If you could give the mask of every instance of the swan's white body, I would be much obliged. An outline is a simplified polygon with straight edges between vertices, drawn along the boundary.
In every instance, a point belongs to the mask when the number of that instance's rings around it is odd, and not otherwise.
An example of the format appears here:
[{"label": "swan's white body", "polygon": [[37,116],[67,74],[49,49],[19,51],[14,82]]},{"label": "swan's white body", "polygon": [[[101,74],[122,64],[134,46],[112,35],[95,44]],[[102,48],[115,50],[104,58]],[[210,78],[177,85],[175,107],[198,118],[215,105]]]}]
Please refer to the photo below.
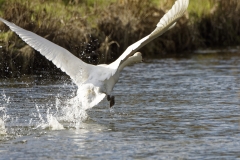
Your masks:
[{"label": "swan's white body", "polygon": [[[141,53],[137,52],[140,48],[173,27],[178,19],[182,17],[188,6],[190,0],[177,0],[173,6],[160,20],[155,30],[147,36],[138,41],[127,48],[123,54],[114,62],[108,65],[97,65],[97,66],[85,63],[65,49],[35,34],[29,31],[23,29],[1,18],[0,19],[5,24],[10,27],[11,30],[18,34],[20,38],[55,64],[59,68],[64,72],[70,76],[74,83],[76,83],[78,87],[78,94],[80,94],[87,99],[90,104],[90,107],[92,107],[100,102],[106,95],[110,95],[112,91],[114,86],[117,82],[119,78],[121,72],[124,67],[134,63],[137,63],[142,61]],[[94,98],[94,96],[98,96],[98,99]]]}]

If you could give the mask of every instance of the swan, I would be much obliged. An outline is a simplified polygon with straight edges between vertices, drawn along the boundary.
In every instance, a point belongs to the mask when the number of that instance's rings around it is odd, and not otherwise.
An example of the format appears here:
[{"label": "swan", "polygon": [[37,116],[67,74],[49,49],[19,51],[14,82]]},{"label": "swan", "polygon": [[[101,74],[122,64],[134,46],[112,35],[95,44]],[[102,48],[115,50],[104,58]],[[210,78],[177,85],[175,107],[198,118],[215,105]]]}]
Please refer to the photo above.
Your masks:
[{"label": "swan", "polygon": [[126,66],[131,65],[135,63],[140,63],[142,60],[142,56],[140,52],[137,52],[139,49],[151,41],[164,33],[175,26],[177,20],[184,14],[187,9],[190,0],[176,0],[174,4],[170,10],[161,18],[155,29],[151,33],[128,47],[120,57],[109,65],[104,64],[96,65],[87,64],[75,56],[65,49],[32,32],[23,29],[16,25],[1,18],[0,19],[5,24],[13,31],[24,41],[30,46],[39,52],[64,72],[69,75],[72,80],[78,87],[77,95],[79,95],[88,103],[90,107],[97,105],[107,94],[107,100],[110,101],[110,108],[115,104],[115,98],[111,94],[114,86],[118,81],[121,72]]}]

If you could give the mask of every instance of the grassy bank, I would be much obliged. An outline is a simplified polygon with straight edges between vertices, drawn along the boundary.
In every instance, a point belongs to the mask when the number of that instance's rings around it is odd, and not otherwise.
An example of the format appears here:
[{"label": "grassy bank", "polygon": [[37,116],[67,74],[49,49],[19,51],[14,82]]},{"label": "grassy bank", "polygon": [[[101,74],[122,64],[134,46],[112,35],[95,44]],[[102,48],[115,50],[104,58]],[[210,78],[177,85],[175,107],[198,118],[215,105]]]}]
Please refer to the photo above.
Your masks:
[{"label": "grassy bank", "polygon": [[[156,0],[148,1],[130,0],[28,0],[0,0],[0,16],[24,28],[40,35],[69,50],[70,52],[84,60],[85,62],[94,64],[109,63],[113,61],[131,44],[148,34],[154,29],[160,18],[173,4],[175,0]],[[200,48],[213,47],[235,46],[240,44],[240,29],[239,25],[240,5],[240,1],[236,0],[221,1],[217,0],[190,0],[189,9],[185,16],[180,19],[176,27],[141,49],[141,51],[145,57],[152,57],[164,54],[175,54]],[[0,58],[0,76],[18,76],[24,74],[29,74],[44,70],[57,70],[51,63],[24,43],[4,25],[1,22],[0,27],[1,32],[0,35]]]}]

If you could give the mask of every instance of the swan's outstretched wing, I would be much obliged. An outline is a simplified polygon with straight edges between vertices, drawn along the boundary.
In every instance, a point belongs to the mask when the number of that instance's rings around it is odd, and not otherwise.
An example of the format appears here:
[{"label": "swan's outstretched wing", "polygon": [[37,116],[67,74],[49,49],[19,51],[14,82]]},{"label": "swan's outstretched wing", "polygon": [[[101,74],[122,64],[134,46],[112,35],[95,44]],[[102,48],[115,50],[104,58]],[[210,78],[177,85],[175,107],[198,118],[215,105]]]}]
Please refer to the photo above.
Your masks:
[{"label": "swan's outstretched wing", "polygon": [[160,20],[156,28],[152,33],[145,37],[128,47],[122,55],[115,61],[109,65],[109,68],[115,69],[116,70],[122,62],[123,62],[128,58],[134,54],[135,52],[148,43],[157,37],[161,35],[165,32],[173,27],[178,19],[183,16],[183,15],[187,8],[189,3],[189,0],[177,0],[173,6]]},{"label": "swan's outstretched wing", "polygon": [[51,61],[59,68],[64,72],[65,72],[72,78],[74,82],[78,85],[84,82],[88,77],[89,72],[93,69],[93,65],[88,64],[84,62],[75,56],[65,49],[51,42],[44,38],[37,35],[36,34],[21,28],[12,23],[9,22],[1,18],[0,19],[0,20],[8,26],[9,26],[12,31],[13,31],[20,36],[19,37],[29,45],[46,57],[47,59]]}]

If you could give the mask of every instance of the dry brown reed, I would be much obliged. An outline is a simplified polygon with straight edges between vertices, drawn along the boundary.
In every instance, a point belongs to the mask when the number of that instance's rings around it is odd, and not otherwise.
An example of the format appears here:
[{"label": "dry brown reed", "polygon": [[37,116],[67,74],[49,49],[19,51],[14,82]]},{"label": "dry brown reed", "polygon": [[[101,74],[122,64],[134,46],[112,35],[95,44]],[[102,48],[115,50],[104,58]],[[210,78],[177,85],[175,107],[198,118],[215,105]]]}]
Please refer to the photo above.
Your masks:
[{"label": "dry brown reed", "polygon": [[204,42],[204,43],[207,47],[230,46],[235,46],[240,44],[240,1],[238,0],[226,0],[228,1],[223,0],[219,1],[215,0],[212,0],[213,6],[210,14],[206,14],[200,19],[196,22],[196,24]]}]

